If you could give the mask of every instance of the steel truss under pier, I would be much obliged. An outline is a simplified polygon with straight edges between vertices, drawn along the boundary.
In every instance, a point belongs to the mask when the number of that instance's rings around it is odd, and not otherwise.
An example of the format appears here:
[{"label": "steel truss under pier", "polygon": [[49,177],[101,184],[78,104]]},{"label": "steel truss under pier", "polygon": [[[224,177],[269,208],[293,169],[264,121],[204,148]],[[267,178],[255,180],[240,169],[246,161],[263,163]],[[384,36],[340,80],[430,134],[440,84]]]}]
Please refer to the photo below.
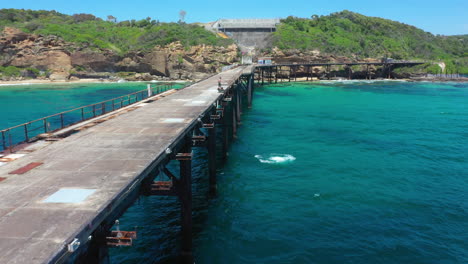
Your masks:
[{"label": "steel truss under pier", "polygon": [[[368,63],[309,63],[287,64],[260,65],[255,68],[254,77],[255,81],[259,84],[297,81],[300,78],[304,81],[314,80],[312,78],[329,80],[338,75],[342,78],[353,79],[368,79],[368,80],[379,77],[389,79],[393,77],[392,71],[396,68],[401,67],[413,66],[422,64],[425,62],[370,62]],[[361,68],[360,75],[353,77],[356,73],[353,70],[352,66],[358,66]],[[370,69],[373,67],[380,67],[378,76]],[[319,73],[321,67],[323,73]]]},{"label": "steel truss under pier", "polygon": [[[130,246],[141,237],[136,230],[119,230],[118,219],[141,195],[170,196],[177,197],[181,205],[181,244],[180,263],[193,263],[192,246],[192,163],[195,153],[193,148],[206,148],[208,153],[209,198],[217,192],[217,160],[227,160],[230,142],[237,138],[237,130],[241,122],[243,106],[252,107],[254,84],[252,67],[238,67],[183,89],[177,92],[171,91],[156,96],[146,103],[134,106],[133,110],[70,135],[0,167],[0,244],[4,253],[0,257],[0,263],[108,263],[108,248]],[[65,190],[76,185],[82,190],[92,192],[80,202],[63,201],[44,203],[57,192]],[[177,174],[167,166],[172,161],[178,162]],[[222,76],[222,89],[218,89],[218,76]],[[30,232],[34,232],[34,243],[30,243]],[[32,167],[26,164],[39,164]],[[20,171],[21,175],[11,174]]]},{"label": "steel truss under pier", "polygon": [[[241,124],[243,101],[246,100],[249,109],[252,105],[254,85],[253,72],[248,71],[238,77],[232,85],[223,88],[218,99],[198,118],[196,123],[181,136],[171,149],[166,149],[167,157],[159,163],[157,167],[143,180],[140,189],[140,194],[147,196],[176,196],[181,204],[181,242],[180,263],[194,263],[192,252],[192,233],[193,229],[192,216],[192,171],[191,167],[194,153],[192,148],[206,148],[208,152],[208,172],[210,197],[216,196],[217,188],[217,159],[227,160],[230,141],[237,139],[237,129]],[[124,237],[119,239],[115,238],[117,231],[107,231],[105,239],[100,235],[101,244],[90,250],[100,254],[90,254],[86,252],[77,263],[102,263],[108,259],[106,246],[132,246],[132,239],[136,239],[136,231],[123,231]],[[179,175],[176,175],[167,168],[168,163],[173,160],[179,161]],[[222,142],[221,153],[217,152],[217,141]],[[109,225],[100,227],[100,230],[111,230]],[[219,128],[223,133],[216,133]],[[220,134],[221,140],[215,138]],[[164,179],[156,176],[163,175]]]},{"label": "steel truss under pier", "polygon": [[[260,84],[314,78],[314,66],[325,67],[327,78],[331,78],[333,67],[360,65],[368,68],[378,63],[358,64],[342,64],[302,64],[254,66],[241,66],[219,74],[178,91],[171,90],[145,99],[144,103],[134,103],[116,114],[111,112],[102,119],[69,127],[65,136],[53,141],[39,141],[28,146],[20,159],[0,157],[5,164],[0,167],[0,257],[0,263],[26,263],[30,264],[49,263],[107,263],[109,247],[131,246],[140,237],[135,230],[120,230],[116,221],[141,195],[172,196],[177,197],[181,205],[181,263],[193,263],[192,246],[192,163],[194,156],[193,148],[206,148],[208,152],[208,174],[210,194],[217,194],[217,160],[227,160],[230,142],[237,138],[237,128],[241,125],[243,106],[252,107],[254,83]],[[384,64],[390,76],[393,67],[415,65],[419,63]],[[179,163],[178,173],[171,171],[167,165],[172,161]],[[76,190],[81,199],[68,200],[63,198]],[[218,89],[218,77],[222,77],[222,89]]]}]

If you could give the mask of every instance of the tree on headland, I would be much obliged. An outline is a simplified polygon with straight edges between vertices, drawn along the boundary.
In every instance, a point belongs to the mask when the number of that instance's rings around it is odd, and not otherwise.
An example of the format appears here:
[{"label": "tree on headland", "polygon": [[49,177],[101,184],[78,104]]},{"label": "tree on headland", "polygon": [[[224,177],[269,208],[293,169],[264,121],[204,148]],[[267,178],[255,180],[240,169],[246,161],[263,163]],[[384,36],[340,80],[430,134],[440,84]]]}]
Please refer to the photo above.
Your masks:
[{"label": "tree on headland", "polygon": [[182,23],[184,23],[185,17],[187,13],[185,12],[187,11],[181,10],[180,9],[179,16],[179,21],[177,22]]},{"label": "tree on headland", "polygon": [[108,15],[107,17],[107,21],[116,23],[117,22],[117,18],[111,15]]},{"label": "tree on headland", "polygon": [[93,15],[91,14],[80,13],[78,14],[73,14],[72,17],[75,23],[78,23],[86,21],[93,21],[98,19]]}]

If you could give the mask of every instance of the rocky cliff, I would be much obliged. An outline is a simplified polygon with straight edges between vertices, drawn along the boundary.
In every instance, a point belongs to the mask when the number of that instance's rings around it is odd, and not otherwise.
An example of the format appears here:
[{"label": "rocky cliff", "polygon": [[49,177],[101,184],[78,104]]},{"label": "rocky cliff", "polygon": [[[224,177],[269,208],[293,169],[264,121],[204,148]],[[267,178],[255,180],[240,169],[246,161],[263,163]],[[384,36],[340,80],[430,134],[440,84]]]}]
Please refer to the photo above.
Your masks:
[{"label": "rocky cliff", "polygon": [[[130,52],[126,54],[117,54],[114,50],[91,48],[86,45],[80,45],[73,43],[68,43],[55,36],[44,36],[32,34],[27,34],[15,28],[6,27],[0,37],[0,67],[12,66],[22,69],[34,69],[38,72],[44,73],[44,77],[53,80],[66,80],[73,76],[83,77],[108,76],[114,75],[118,72],[127,72],[126,77],[135,80],[142,79],[146,80],[159,79],[190,79],[194,80],[203,78],[207,75],[220,71],[222,66],[232,64],[238,61],[237,45],[225,47],[215,47],[207,45],[200,45],[187,48],[178,42],[175,42],[165,46],[157,46],[147,52]],[[11,77],[2,76],[3,79],[10,79]]]}]

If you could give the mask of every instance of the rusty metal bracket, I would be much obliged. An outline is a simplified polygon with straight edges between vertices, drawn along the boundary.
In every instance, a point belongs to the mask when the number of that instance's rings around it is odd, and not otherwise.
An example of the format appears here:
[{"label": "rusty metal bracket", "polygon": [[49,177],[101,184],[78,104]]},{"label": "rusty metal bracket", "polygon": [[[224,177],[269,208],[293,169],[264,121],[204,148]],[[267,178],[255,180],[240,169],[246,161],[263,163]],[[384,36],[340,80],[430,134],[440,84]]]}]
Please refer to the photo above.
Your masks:
[{"label": "rusty metal bracket", "polygon": [[211,120],[217,120],[221,119],[221,115],[210,115]]},{"label": "rusty metal bracket", "polygon": [[175,187],[172,181],[156,181],[151,184],[150,193],[151,195],[164,196],[176,196],[177,194]]},{"label": "rusty metal bracket", "polygon": [[192,142],[193,142],[192,146],[197,147],[202,147],[206,146],[206,141],[207,137],[203,135],[199,136],[193,136],[192,138]]},{"label": "rusty metal bracket", "polygon": [[175,157],[175,160],[183,161],[192,160],[192,153],[177,153]]},{"label": "rusty metal bracket", "polygon": [[133,240],[138,238],[137,237],[137,232],[135,231],[121,231],[117,230],[115,231],[111,231],[109,235],[109,236],[106,237],[106,240],[107,246],[111,247],[132,246],[133,244]]},{"label": "rusty metal bracket", "polygon": [[207,124],[203,124],[202,127],[208,129],[214,128],[215,124],[213,123],[205,123]]},{"label": "rusty metal bracket", "polygon": [[202,135],[198,136],[192,136],[192,140],[194,141],[201,142],[205,142],[206,140],[206,136]]}]

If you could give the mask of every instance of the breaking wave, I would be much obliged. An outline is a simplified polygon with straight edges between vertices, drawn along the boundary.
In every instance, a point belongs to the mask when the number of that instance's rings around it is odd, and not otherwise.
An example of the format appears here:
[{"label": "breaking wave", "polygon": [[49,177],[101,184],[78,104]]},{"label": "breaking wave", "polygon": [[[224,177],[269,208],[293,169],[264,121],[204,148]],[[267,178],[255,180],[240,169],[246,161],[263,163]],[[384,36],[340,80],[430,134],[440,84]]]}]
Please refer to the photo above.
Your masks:
[{"label": "breaking wave", "polygon": [[288,154],[271,154],[267,157],[260,155],[255,155],[254,157],[258,159],[261,163],[271,163],[269,164],[278,163],[285,163],[293,161],[297,159],[292,155]]}]

